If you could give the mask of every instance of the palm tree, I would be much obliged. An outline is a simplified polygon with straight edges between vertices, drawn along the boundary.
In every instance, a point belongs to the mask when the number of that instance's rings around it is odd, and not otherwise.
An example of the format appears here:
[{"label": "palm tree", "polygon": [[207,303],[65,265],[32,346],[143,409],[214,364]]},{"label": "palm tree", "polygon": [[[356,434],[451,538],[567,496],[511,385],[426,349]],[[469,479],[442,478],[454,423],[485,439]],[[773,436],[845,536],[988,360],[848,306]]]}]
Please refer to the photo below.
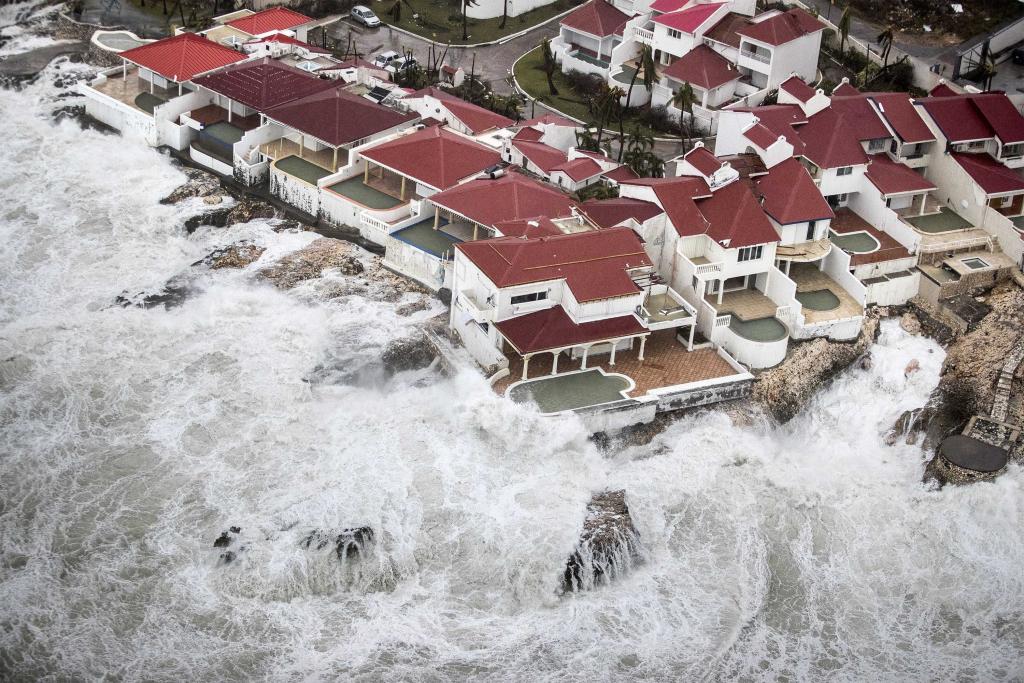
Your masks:
[{"label": "palm tree", "polygon": [[839,20],[838,27],[841,39],[840,50],[840,57],[845,53],[845,43],[848,38],[851,26],[852,19],[849,5],[847,5],[842,14]]},{"label": "palm tree", "polygon": [[543,61],[542,68],[546,76],[550,95],[555,96],[559,94],[553,80],[553,75],[558,67],[555,57],[552,50],[549,38],[545,37],[541,45]]},{"label": "palm tree", "polygon": [[877,38],[882,55],[883,61],[883,69],[886,69],[891,50],[893,46],[894,35],[895,31],[893,25],[888,25],[887,27]]},{"label": "palm tree", "polygon": [[596,101],[596,113],[598,121],[597,144],[599,150],[605,127],[617,110],[619,104],[619,100],[627,94],[619,86],[609,88],[606,85]]},{"label": "palm tree", "polygon": [[649,93],[652,89],[656,74],[652,48],[648,45],[642,45],[637,60],[637,67],[631,78],[626,95],[626,106],[620,110],[619,123],[619,133],[620,147],[618,161],[622,161],[624,133],[624,119],[626,115],[636,81],[642,72],[644,87]]},{"label": "palm tree", "polygon": [[476,0],[461,0],[462,28],[462,40],[464,41],[468,40],[468,8],[477,5]]},{"label": "palm tree", "polygon": [[500,30],[505,28],[508,16],[508,5],[511,0],[502,0],[503,4],[503,12],[501,21],[499,25]]},{"label": "palm tree", "polygon": [[679,122],[682,151],[686,152],[686,135],[687,127],[684,114],[690,114],[692,118],[692,108],[695,101],[695,96],[692,87],[688,82],[684,82],[673,94],[670,104],[680,110],[680,118]]}]

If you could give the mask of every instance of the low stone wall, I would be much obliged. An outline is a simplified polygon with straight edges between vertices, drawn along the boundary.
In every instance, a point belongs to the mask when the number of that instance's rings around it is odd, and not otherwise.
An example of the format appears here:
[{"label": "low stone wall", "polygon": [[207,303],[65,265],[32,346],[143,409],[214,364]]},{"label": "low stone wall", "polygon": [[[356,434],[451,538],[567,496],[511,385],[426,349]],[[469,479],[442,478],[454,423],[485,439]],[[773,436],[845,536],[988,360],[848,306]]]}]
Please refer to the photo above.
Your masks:
[{"label": "low stone wall", "polygon": [[64,13],[60,13],[57,20],[54,31],[54,37],[60,39],[67,39],[79,41],[89,41],[94,33],[98,30],[126,30],[127,27],[118,25],[114,26],[105,26],[81,22],[76,20]]},{"label": "low stone wall", "polygon": [[88,63],[103,67],[109,67],[120,66],[123,61],[119,54],[102,48],[90,41],[87,56]]}]

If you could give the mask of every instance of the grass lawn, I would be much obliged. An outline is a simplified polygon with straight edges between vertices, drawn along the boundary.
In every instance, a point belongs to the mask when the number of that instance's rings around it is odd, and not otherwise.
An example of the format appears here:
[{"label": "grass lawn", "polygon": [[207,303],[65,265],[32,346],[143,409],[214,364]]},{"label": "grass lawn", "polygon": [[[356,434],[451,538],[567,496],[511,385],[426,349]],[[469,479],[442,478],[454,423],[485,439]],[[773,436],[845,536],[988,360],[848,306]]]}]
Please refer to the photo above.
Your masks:
[{"label": "grass lawn", "polygon": [[[556,71],[552,77],[559,94],[555,96],[550,95],[546,77],[542,69],[543,61],[541,47],[537,47],[522,57],[515,65],[515,76],[520,86],[528,95],[565,114],[588,123],[593,126],[597,125],[590,114],[584,101],[571,87],[561,71]],[[627,134],[633,130],[640,129],[654,136],[667,137],[674,137],[676,134],[656,131],[643,123],[639,122],[636,110],[631,110],[625,119],[624,127]],[[605,130],[617,136],[618,121],[614,119]],[[622,86],[624,91],[629,87],[627,83]],[[642,82],[635,87],[643,88]]]},{"label": "grass lawn", "polygon": [[[508,18],[504,29],[499,28],[501,17],[482,20],[468,19],[468,40],[462,40],[462,21],[458,6],[444,0],[410,0],[408,5],[403,3],[400,21],[394,22],[389,10],[393,4],[389,2],[375,10],[382,21],[440,43],[463,44],[474,44],[494,41],[504,36],[525,30],[557,15],[581,3],[575,0],[556,0],[552,3],[520,15]],[[413,14],[418,14],[418,19],[414,19]]]}]

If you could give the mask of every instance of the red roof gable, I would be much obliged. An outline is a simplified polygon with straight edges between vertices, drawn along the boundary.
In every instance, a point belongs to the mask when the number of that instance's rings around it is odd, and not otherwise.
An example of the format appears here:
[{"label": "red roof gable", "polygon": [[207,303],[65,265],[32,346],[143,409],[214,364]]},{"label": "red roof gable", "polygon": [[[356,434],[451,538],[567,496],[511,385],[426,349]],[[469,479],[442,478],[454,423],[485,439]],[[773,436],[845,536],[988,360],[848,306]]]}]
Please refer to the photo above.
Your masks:
[{"label": "red roof gable", "polygon": [[928,94],[931,97],[942,97],[960,94],[945,83],[943,82],[936,85]]},{"label": "red roof gable", "polygon": [[480,225],[493,226],[499,223],[538,216],[557,218],[570,216],[574,203],[568,196],[551,186],[528,178],[518,173],[512,172],[496,179],[479,179],[470,181],[431,196],[430,200],[435,204],[459,214]]},{"label": "red roof gable", "polygon": [[1024,119],[1017,108],[1005,94],[984,94],[970,97],[973,103],[994,131],[996,135],[1003,144],[1012,144],[1024,142]]},{"label": "red roof gable", "polygon": [[796,75],[792,75],[781,84],[780,88],[794,97],[799,101],[805,103],[809,101],[816,93],[814,90]]},{"label": "red roof gable", "polygon": [[577,158],[572,160],[568,160],[551,169],[552,173],[557,171],[565,173],[572,181],[578,182],[598,175],[602,173],[602,167],[592,159],[588,158]]},{"label": "red roof gable", "polygon": [[254,36],[262,35],[274,31],[288,30],[312,21],[310,17],[283,7],[274,7],[237,19],[227,22],[227,25]]},{"label": "red roof gable", "polygon": [[723,164],[710,150],[703,146],[698,146],[688,152],[682,157],[702,174],[707,177],[711,176],[721,168]]},{"label": "red roof gable", "polygon": [[1009,168],[991,158],[988,154],[953,153],[953,157],[957,162],[971,177],[987,195],[993,195],[1024,192],[1024,177],[1017,171]]},{"label": "red roof gable", "polygon": [[418,131],[362,151],[362,156],[433,188],[444,190],[452,187],[462,180],[498,163],[501,157],[499,153],[443,128],[432,127]]},{"label": "red roof gable", "polygon": [[648,332],[634,315],[628,315],[577,324],[569,317],[560,305],[545,310],[506,320],[495,324],[499,331],[516,349],[520,354],[533,353],[582,344],[587,344],[639,335]]},{"label": "red roof gable", "polygon": [[674,12],[689,4],[690,0],[655,0],[649,7],[650,10],[656,12],[665,13]]},{"label": "red roof gable", "polygon": [[801,154],[821,168],[834,168],[865,164],[869,161],[856,133],[856,127],[849,117],[840,115],[837,110],[830,108],[818,113],[809,119],[808,123],[800,126],[797,132],[804,148]]},{"label": "red roof gable", "polygon": [[150,70],[168,79],[179,83],[188,81],[197,76],[246,59],[245,55],[193,33],[184,33],[153,42],[120,53],[121,58]]},{"label": "red roof gable", "polygon": [[731,81],[738,80],[742,75],[729,61],[710,48],[704,45],[699,45],[664,69],[662,74],[680,82],[688,82],[692,85],[708,90],[716,88]]},{"label": "red roof gable", "polygon": [[832,90],[832,96],[853,96],[861,94],[861,91],[848,82],[842,83]]},{"label": "red roof gable", "polygon": [[513,136],[512,141],[516,140],[530,142],[538,142],[543,135],[542,131],[532,128],[522,128]]},{"label": "red roof gable", "polygon": [[710,28],[704,32],[704,38],[718,42],[736,48],[740,46],[741,38],[737,31],[749,23],[749,17],[735,12],[728,12],[723,18]]},{"label": "red roof gable", "polygon": [[900,139],[907,144],[926,142],[936,139],[907,94],[903,93],[873,93],[871,97],[882,116]]},{"label": "red roof gable", "polygon": [[871,162],[868,167],[866,177],[884,195],[888,195],[909,192],[921,192],[935,189],[935,185],[926,179],[923,175],[904,165],[893,161],[885,154],[871,155]]},{"label": "red roof gable", "polygon": [[892,137],[891,133],[882,120],[878,112],[872,105],[867,95],[857,95],[848,97],[834,96],[831,100],[831,107],[842,116],[846,124],[851,127],[845,130],[853,131],[859,142]]},{"label": "red roof gable", "polygon": [[195,79],[194,83],[258,111],[263,112],[270,108],[322,91],[338,87],[339,83],[318,78],[298,69],[266,57],[258,60],[241,63]]},{"label": "red roof gable", "polygon": [[604,178],[617,182],[635,179],[639,177],[639,176],[633,169],[626,165],[622,165],[617,168],[607,171],[603,175]]},{"label": "red roof gable", "polygon": [[314,53],[331,54],[330,50],[304,42],[288,35],[278,32],[261,38],[257,38],[246,42],[246,44],[258,44],[266,42],[286,44],[297,46]]},{"label": "red roof gable", "polygon": [[610,228],[621,224],[630,218],[642,223],[664,212],[660,207],[654,203],[632,198],[614,198],[601,200],[588,200],[583,203],[582,210],[594,223],[603,228]]},{"label": "red roof gable", "polygon": [[[451,114],[464,124],[472,133],[477,134],[493,129],[502,128],[515,124],[512,120],[502,115],[471,103],[436,87],[429,87],[410,95],[407,99],[429,96],[439,100]],[[437,113],[430,114],[436,117]]]},{"label": "red roof gable", "polygon": [[756,123],[742,133],[744,136],[760,148],[765,150],[777,141],[780,136],[760,123]]},{"label": "red roof gable", "polygon": [[630,228],[611,228],[611,229],[526,239],[510,237],[459,243],[455,246],[499,288],[538,282],[564,279],[577,301],[582,302],[635,294],[640,291],[629,275],[628,270],[651,266],[651,262],[636,234]]},{"label": "red roof gable", "polygon": [[702,25],[706,23],[719,8],[723,7],[726,3],[714,3],[697,5],[681,10],[662,15],[654,18],[654,22],[693,35]]},{"label": "red roof gable", "polygon": [[547,174],[557,166],[567,161],[567,155],[560,150],[540,142],[529,141],[513,138],[511,145],[527,159]]},{"label": "red roof gable", "polygon": [[534,126],[540,124],[546,124],[577,128],[583,125],[566,117],[554,114],[548,113],[520,123],[519,125],[526,127]]},{"label": "red roof gable", "polygon": [[605,0],[592,0],[580,6],[561,20],[562,26],[598,37],[605,37],[615,35],[621,35],[623,27],[630,17],[620,11],[609,2]]},{"label": "red roof gable", "polygon": [[419,119],[416,115],[400,112],[383,106],[366,99],[349,94],[338,86],[268,109],[264,112],[267,117],[314,137],[332,146],[344,145],[405,124],[410,124]]},{"label": "red roof gable", "polygon": [[833,218],[834,214],[806,169],[795,158],[790,158],[770,169],[766,175],[757,176],[754,180],[756,193],[763,199],[762,206],[764,211],[781,225]]},{"label": "red roof gable", "polygon": [[949,142],[954,143],[994,138],[995,132],[968,96],[952,96],[936,98],[928,97],[917,101],[929,115]]},{"label": "red roof gable", "polygon": [[766,19],[752,23],[745,27],[738,29],[737,33],[747,38],[773,46],[781,45],[815,32],[823,30],[825,25],[803,9],[795,8]]}]

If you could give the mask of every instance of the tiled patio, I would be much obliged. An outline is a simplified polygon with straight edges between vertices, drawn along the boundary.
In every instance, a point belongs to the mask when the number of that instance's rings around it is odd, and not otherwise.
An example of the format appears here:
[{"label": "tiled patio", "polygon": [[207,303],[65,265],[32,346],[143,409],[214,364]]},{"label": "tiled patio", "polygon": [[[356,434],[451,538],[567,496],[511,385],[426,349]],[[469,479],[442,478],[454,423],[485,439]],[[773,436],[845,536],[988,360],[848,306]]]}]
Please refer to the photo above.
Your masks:
[{"label": "tiled patio", "polygon": [[[628,395],[635,398],[643,395],[652,389],[729,376],[737,372],[711,348],[697,349],[689,353],[675,338],[675,330],[663,330],[651,334],[646,344],[644,361],[638,360],[639,340],[635,341],[632,350],[617,351],[615,366],[609,365],[610,355],[590,355],[587,360],[587,368],[600,367],[609,373],[619,373],[631,377],[637,386]],[[508,351],[510,375],[494,384],[494,390],[503,395],[508,387],[522,378],[522,358],[512,350]],[[531,358],[529,365],[529,378],[536,378],[551,375],[552,353],[541,353]],[[565,372],[580,369],[582,359],[571,359],[564,353],[559,360],[559,372]]]},{"label": "tiled patio", "polygon": [[[192,111],[188,113],[189,117],[207,126],[222,122],[228,123],[228,114],[227,110],[217,105],[211,104]],[[244,132],[257,128],[260,124],[260,118],[258,114],[250,116],[243,116],[232,114],[230,124],[236,128]]]},{"label": "tiled patio", "polygon": [[706,295],[705,300],[715,308],[719,315],[735,315],[744,320],[751,320],[768,317],[774,317],[778,307],[773,301],[759,291],[752,289],[745,289],[724,293],[722,303],[718,304],[717,294]]},{"label": "tiled patio", "polygon": [[261,153],[275,160],[291,156],[295,156],[325,169],[330,173],[347,164],[348,156],[347,150],[339,149],[337,153],[337,166],[334,165],[334,149],[326,149],[315,152],[307,148],[302,148],[296,143],[285,138],[280,139],[259,145]]},{"label": "tiled patio", "polygon": [[793,264],[789,277],[797,284],[797,293],[805,293],[826,290],[831,291],[839,301],[838,308],[826,311],[816,311],[804,306],[802,311],[808,324],[814,324],[864,315],[864,308],[837,283],[825,273],[821,271],[813,264]]},{"label": "tiled patio", "polygon": [[381,191],[374,185],[364,183],[362,174],[329,186],[327,189],[351,200],[360,205],[371,209],[382,210],[396,207],[404,203],[395,196]]},{"label": "tiled patio", "polygon": [[[140,80],[136,70],[128,71],[126,78],[122,78],[120,74],[108,76],[106,82],[92,87],[97,91],[113,98],[120,102],[150,114],[153,113],[139,106],[136,101],[140,94],[150,94],[150,82]],[[162,101],[177,96],[177,90],[171,92],[164,88],[154,87],[152,93]]]},{"label": "tiled patio", "polygon": [[[911,257],[913,255],[897,241],[887,234],[873,227],[857,214],[847,208],[843,208],[835,210],[835,217],[831,223],[831,229],[839,235],[861,233],[866,233],[875,239],[880,247],[874,252],[863,253],[847,250],[851,255],[851,262],[852,266],[895,260]],[[833,240],[837,245],[843,248],[841,241]]]}]

